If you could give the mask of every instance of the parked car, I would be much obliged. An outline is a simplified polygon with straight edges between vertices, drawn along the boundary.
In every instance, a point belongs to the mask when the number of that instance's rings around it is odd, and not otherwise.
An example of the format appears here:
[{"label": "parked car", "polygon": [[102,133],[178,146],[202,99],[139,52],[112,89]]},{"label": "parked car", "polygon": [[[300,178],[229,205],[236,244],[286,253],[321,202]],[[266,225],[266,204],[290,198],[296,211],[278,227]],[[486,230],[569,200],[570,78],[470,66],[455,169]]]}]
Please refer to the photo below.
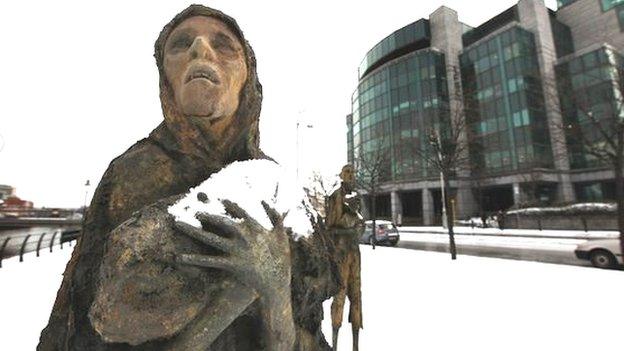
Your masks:
[{"label": "parked car", "polygon": [[615,268],[624,265],[619,239],[606,239],[604,240],[591,240],[585,243],[578,245],[575,251],[577,258],[584,260],[590,260],[593,266],[600,268]]},{"label": "parked car", "polygon": [[[376,220],[376,233],[375,237],[376,241],[375,245],[385,245],[396,246],[400,239],[399,232],[395,224],[389,221],[383,220]],[[360,239],[360,243],[364,243],[373,244],[372,225],[372,221],[370,220],[365,222],[365,230],[363,234]]]}]

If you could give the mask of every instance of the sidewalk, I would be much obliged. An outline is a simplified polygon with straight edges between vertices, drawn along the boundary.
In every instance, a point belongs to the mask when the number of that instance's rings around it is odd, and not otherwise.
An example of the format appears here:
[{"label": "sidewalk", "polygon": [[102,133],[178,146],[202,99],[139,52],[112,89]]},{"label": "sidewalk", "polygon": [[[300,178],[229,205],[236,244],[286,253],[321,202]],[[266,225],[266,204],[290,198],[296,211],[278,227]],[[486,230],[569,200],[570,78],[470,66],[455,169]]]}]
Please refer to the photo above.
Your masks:
[{"label": "sidewalk", "polygon": [[[474,228],[462,226],[455,226],[454,231],[456,234],[467,235],[489,236],[502,237],[533,238],[558,239],[579,239],[590,240],[619,238],[619,232],[615,231],[590,231],[586,232],[581,230],[547,230],[517,229],[509,229],[501,230],[497,228]],[[399,231],[403,233],[430,234],[448,234],[447,228],[439,227],[406,227],[398,227]]]}]

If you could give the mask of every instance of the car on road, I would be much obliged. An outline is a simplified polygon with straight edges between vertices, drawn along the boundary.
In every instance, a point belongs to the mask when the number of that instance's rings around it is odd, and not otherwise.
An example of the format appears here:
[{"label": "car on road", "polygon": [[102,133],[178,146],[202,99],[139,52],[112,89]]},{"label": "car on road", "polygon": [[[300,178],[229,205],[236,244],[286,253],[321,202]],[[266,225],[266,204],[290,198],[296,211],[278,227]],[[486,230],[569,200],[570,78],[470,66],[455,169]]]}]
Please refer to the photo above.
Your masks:
[{"label": "car on road", "polygon": [[598,268],[605,268],[603,269],[621,267],[624,263],[620,247],[620,243],[619,239],[606,239],[604,240],[591,240],[577,246],[575,253],[576,257],[582,260],[587,260],[591,261],[592,265]]},{"label": "car on road", "polygon": [[372,245],[375,239],[375,245],[385,245],[396,246],[400,239],[399,232],[395,224],[389,221],[385,220],[376,220],[376,226],[375,237],[373,237],[372,224],[372,220],[365,221],[365,230],[360,239],[360,243],[366,243]]}]

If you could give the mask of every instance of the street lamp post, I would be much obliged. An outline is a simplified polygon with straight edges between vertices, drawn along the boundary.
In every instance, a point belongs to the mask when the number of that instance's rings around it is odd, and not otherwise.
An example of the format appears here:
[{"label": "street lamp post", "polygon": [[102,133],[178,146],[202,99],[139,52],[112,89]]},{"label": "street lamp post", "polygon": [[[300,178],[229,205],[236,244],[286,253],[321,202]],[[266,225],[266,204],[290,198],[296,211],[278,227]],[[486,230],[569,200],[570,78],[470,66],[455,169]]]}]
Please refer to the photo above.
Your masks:
[{"label": "street lamp post", "polygon": [[[446,206],[445,197],[446,196],[445,192],[445,188],[444,175],[441,169],[440,172],[440,181],[441,191],[442,213],[442,224],[444,228],[448,228],[448,223]],[[436,129],[433,134],[433,140],[430,140],[430,142],[435,148],[437,152],[438,161],[440,166],[442,166],[441,141],[440,135],[438,130]]]},{"label": "street lamp post", "polygon": [[[298,183],[299,179],[299,130],[301,122],[297,120],[296,125],[296,180]],[[311,124],[306,124],[305,127],[311,130],[314,126]]]},{"label": "street lamp post", "polygon": [[91,181],[87,180],[84,186],[85,186],[85,194],[83,206],[83,219],[84,219],[86,215],[87,205],[87,200],[90,183],[90,182]]},{"label": "street lamp post", "polygon": [[441,191],[442,211],[442,224],[444,228],[447,228],[448,226],[445,197],[447,195],[445,194],[444,177],[443,172],[440,172],[440,181]]}]

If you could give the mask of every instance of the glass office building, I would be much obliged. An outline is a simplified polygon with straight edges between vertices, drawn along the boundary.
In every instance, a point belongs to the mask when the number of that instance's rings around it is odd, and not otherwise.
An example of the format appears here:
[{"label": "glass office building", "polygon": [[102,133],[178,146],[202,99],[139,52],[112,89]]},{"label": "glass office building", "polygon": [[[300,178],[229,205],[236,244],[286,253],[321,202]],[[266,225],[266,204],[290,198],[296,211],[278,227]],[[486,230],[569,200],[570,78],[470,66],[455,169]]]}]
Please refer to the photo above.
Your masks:
[{"label": "glass office building", "polygon": [[[610,126],[615,122],[614,118],[624,118],[624,110],[618,102],[622,102],[620,76],[624,62],[621,54],[612,48],[602,47],[572,58],[559,64],[557,68],[557,72],[562,114],[566,125],[578,127],[566,130],[566,139],[572,169],[579,170],[605,167],[609,167],[594,155],[590,153],[582,145],[586,143],[602,143],[605,137],[595,125],[599,123],[603,126],[602,130],[610,130]],[[615,184],[610,179],[604,180],[586,181],[575,184],[576,193],[580,201],[593,201],[605,199],[613,199]]]},{"label": "glass office building", "polygon": [[533,168],[553,168],[553,160],[548,128],[544,110],[545,104],[536,51],[534,35],[528,31],[516,26],[500,33],[466,50],[460,57],[466,116],[473,149],[479,148],[480,152],[473,154],[474,170],[482,170],[486,174],[494,174]]},{"label": "glass office building", "polygon": [[[587,97],[595,114],[609,114],[605,110],[616,92],[605,93],[615,80],[613,67],[622,61],[620,53],[624,48],[623,20],[624,1],[594,0],[559,1],[557,11],[546,8],[542,0],[522,0],[475,28],[459,22],[457,12],[444,6],[427,17],[399,29],[376,44],[365,56],[358,69],[359,83],[352,97],[352,113],[347,117],[348,135],[348,159],[358,169],[370,154],[385,154],[377,212],[407,224],[433,224],[439,221],[441,202],[439,174],[421,157],[429,142],[428,137],[432,130],[444,133],[452,128],[461,128],[470,163],[451,180],[451,193],[456,217],[470,217],[481,211],[497,211],[530,201],[546,204],[579,200],[598,200],[607,198],[612,182],[602,165],[580,151],[569,132],[560,142],[555,126],[581,117],[574,101],[580,96]],[[594,28],[599,23],[609,25],[607,42],[592,37],[586,28]],[[477,202],[475,192],[478,187],[481,200]],[[464,124],[455,123],[456,118],[463,118]],[[593,133],[588,127],[583,133]]]},{"label": "glass office building", "polygon": [[448,98],[444,54],[431,50],[421,50],[402,57],[363,77],[353,99],[353,151],[356,167],[359,160],[373,159],[373,154],[381,152],[388,156],[381,181],[427,177],[431,172],[417,151],[428,144],[426,132],[431,128],[436,128],[442,123],[448,123]]}]

